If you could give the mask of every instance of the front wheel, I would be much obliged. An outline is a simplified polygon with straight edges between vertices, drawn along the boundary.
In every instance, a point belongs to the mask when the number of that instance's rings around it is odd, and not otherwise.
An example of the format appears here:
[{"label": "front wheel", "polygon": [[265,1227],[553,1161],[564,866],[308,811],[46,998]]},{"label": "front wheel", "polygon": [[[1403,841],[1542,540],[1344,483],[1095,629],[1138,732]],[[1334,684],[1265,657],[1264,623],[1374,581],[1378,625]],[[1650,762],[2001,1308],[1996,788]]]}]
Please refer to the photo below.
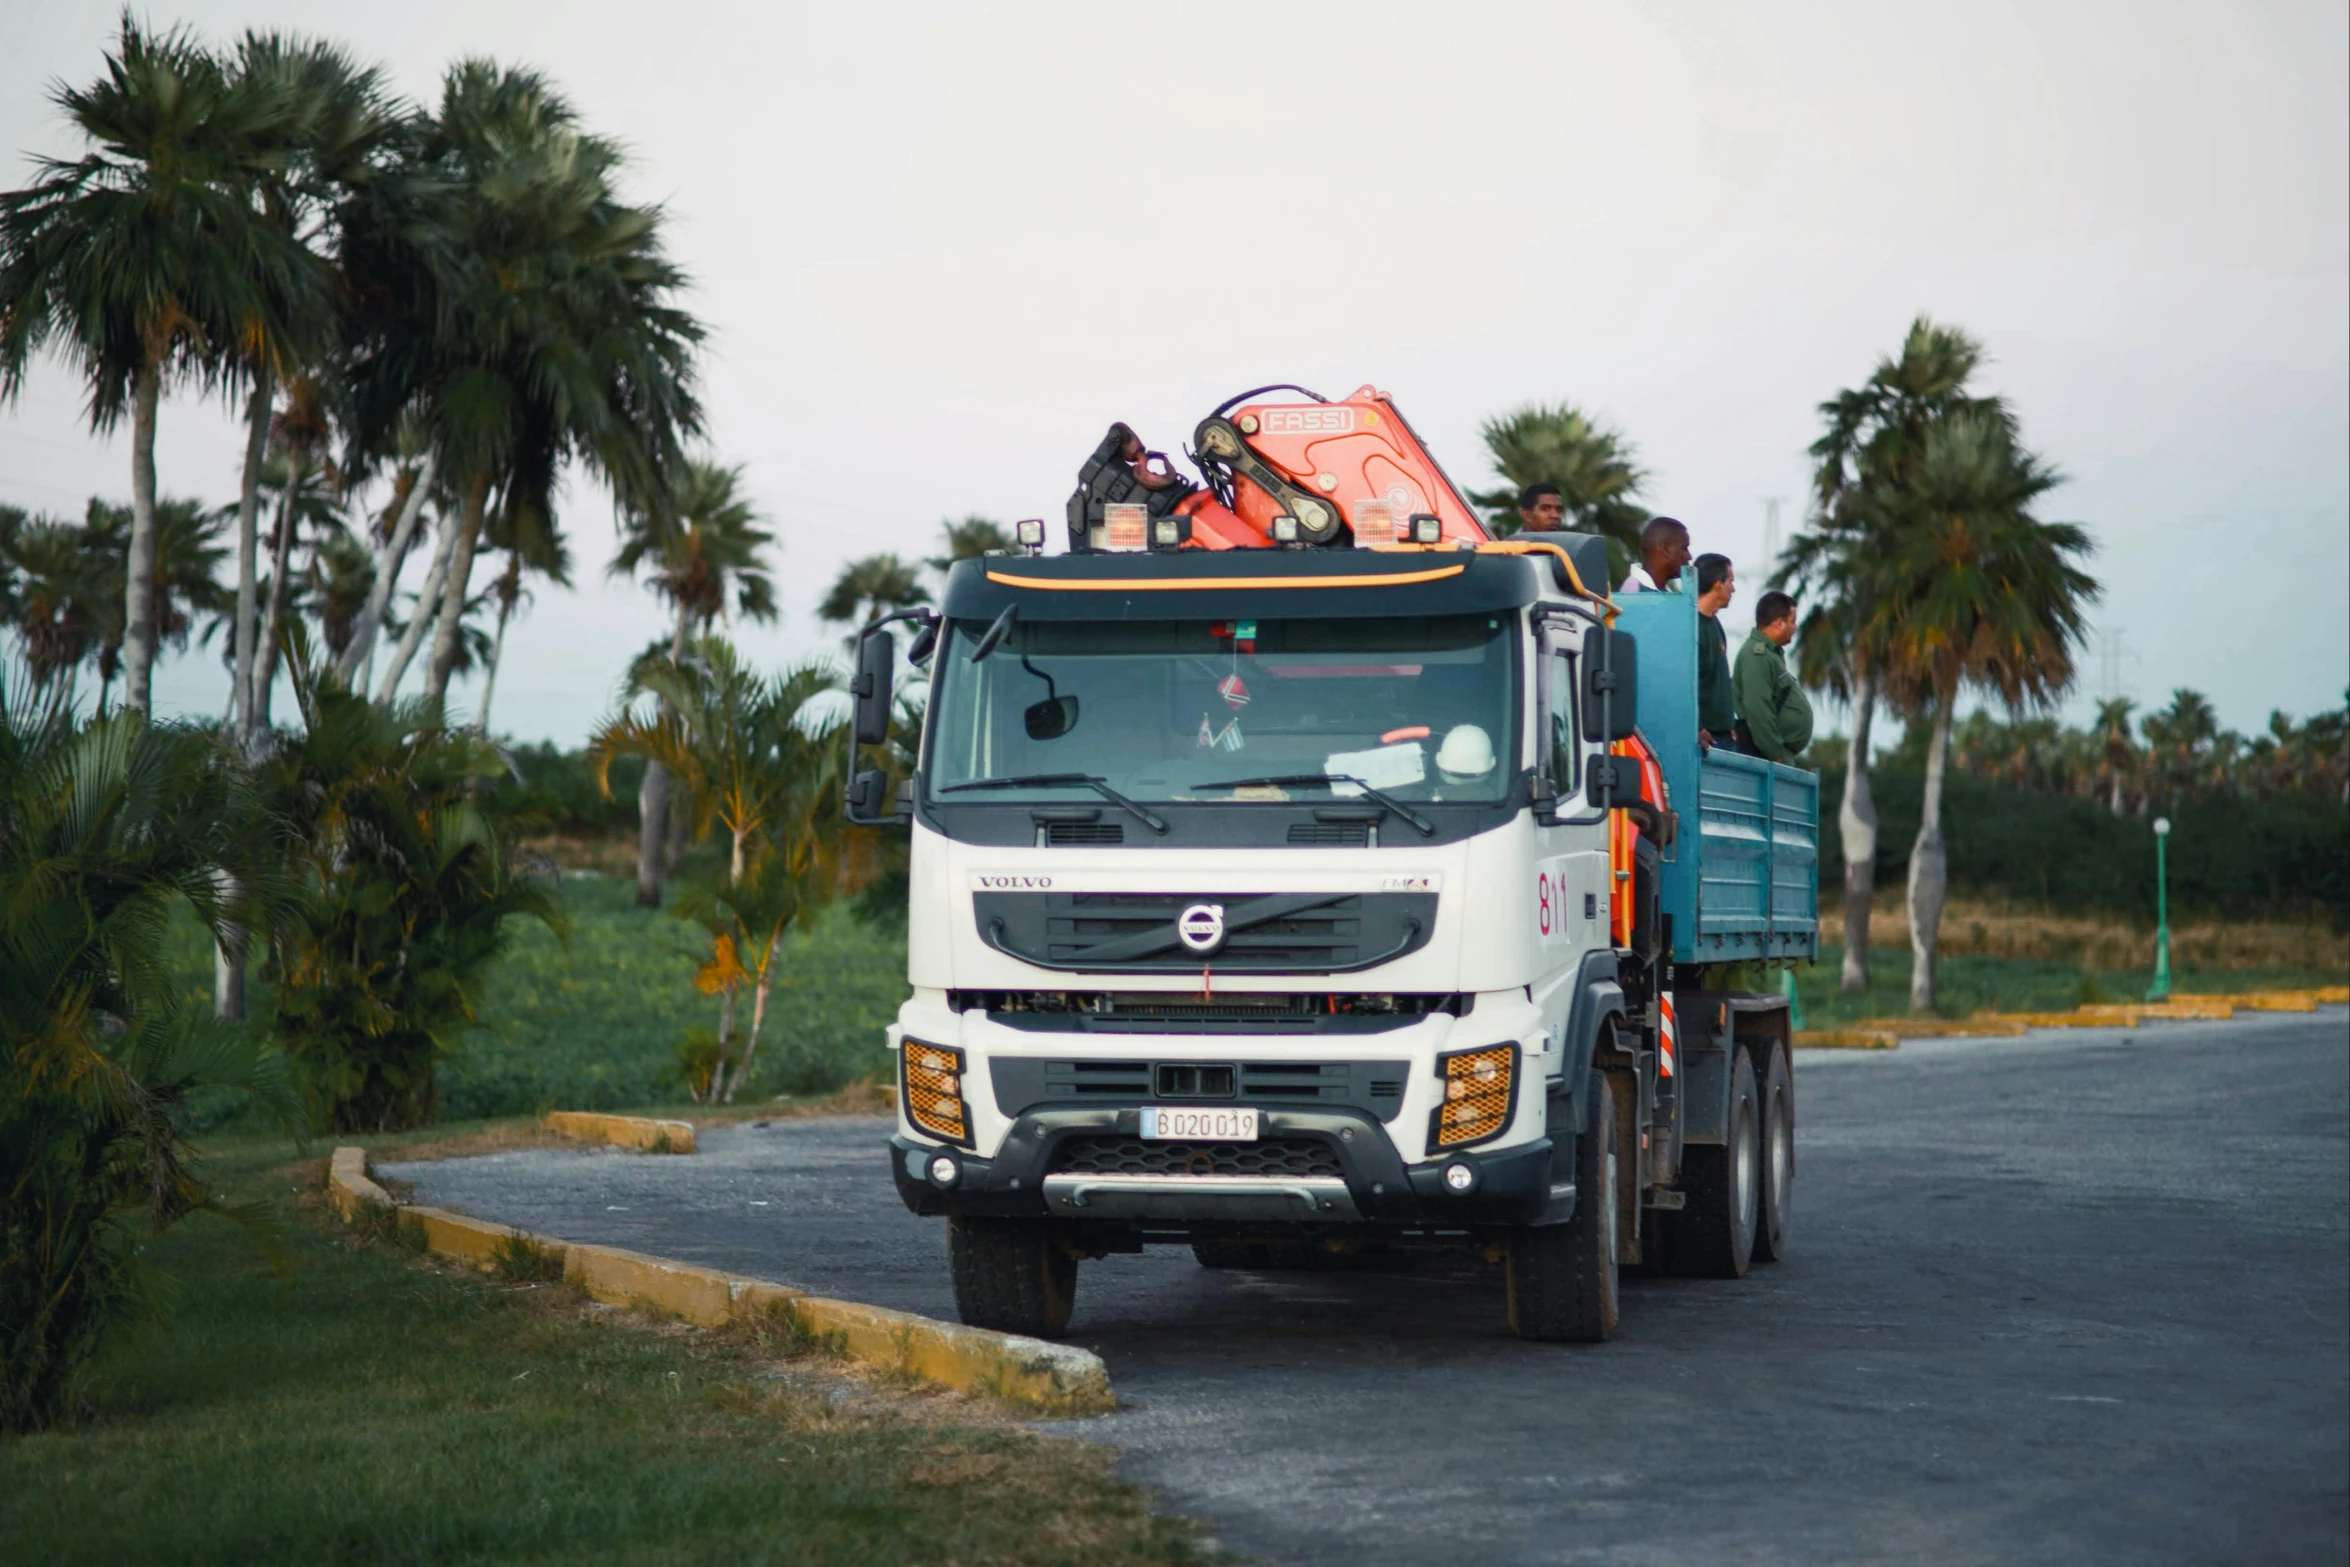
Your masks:
[{"label": "front wheel", "polygon": [[1576,1200],[1572,1216],[1565,1224],[1521,1227],[1511,1234],[1507,1251],[1507,1296],[1511,1328],[1524,1339],[1549,1341],[1604,1343],[1618,1327],[1619,1314],[1617,1146],[1614,1095],[1603,1073],[1593,1072],[1589,1078],[1587,1126],[1575,1141]]},{"label": "front wheel", "polygon": [[1057,1337],[1064,1331],[1074,1305],[1077,1258],[1056,1244],[1048,1220],[957,1217],[949,1220],[950,1269],[958,1313],[967,1325],[1035,1337]]}]

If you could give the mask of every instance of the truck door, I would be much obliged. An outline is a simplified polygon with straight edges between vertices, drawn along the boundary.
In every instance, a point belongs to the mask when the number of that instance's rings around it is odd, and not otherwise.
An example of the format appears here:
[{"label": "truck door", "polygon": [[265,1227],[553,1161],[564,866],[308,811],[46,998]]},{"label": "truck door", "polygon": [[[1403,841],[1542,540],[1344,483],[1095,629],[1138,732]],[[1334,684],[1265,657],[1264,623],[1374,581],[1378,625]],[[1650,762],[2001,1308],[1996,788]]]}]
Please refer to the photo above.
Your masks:
[{"label": "truck door", "polygon": [[1545,626],[1537,637],[1538,797],[1553,804],[1535,815],[1535,1003],[1562,1049],[1575,980],[1587,953],[1609,945],[1607,814],[1590,809],[1583,799],[1588,748],[1581,727],[1578,639],[1569,627]]}]

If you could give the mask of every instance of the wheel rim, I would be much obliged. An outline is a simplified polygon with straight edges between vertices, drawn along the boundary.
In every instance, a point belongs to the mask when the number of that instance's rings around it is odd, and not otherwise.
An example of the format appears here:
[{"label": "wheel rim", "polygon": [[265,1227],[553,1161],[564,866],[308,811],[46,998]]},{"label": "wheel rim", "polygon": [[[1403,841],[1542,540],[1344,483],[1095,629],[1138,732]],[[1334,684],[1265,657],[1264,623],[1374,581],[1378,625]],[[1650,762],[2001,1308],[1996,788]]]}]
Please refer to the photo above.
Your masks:
[{"label": "wheel rim", "polygon": [[1769,1171],[1773,1219],[1783,1225],[1788,1214],[1792,1163],[1791,1126],[1783,1095],[1773,1094],[1769,1121]]},{"label": "wheel rim", "polygon": [[1751,1104],[1741,1107],[1734,1135],[1734,1173],[1738,1221],[1742,1231],[1751,1235],[1756,1220],[1757,1206],[1756,1176],[1758,1164],[1753,1110]]}]

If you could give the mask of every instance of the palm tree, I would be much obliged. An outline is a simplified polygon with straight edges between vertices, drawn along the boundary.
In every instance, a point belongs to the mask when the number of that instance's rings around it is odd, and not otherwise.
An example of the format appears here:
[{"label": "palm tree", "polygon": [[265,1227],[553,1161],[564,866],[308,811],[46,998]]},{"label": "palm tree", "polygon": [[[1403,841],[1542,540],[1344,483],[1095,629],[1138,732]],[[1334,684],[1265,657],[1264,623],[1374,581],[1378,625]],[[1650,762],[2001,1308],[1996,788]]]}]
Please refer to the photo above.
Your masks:
[{"label": "palm tree", "polygon": [[459,497],[423,692],[440,702],[456,665],[471,573],[493,487],[515,514],[550,511],[557,471],[576,456],[618,485],[639,485],[674,458],[677,441],[700,426],[690,360],[702,327],[669,302],[684,278],[662,253],[658,210],[621,205],[610,188],[621,157],[613,144],[581,132],[572,108],[535,73],[469,59],[446,73],[439,111],[421,135],[418,160],[438,181],[419,201],[424,211],[360,214],[359,273],[387,286],[367,307],[351,369],[362,444],[378,443],[409,414],[421,421],[429,448]]},{"label": "palm tree", "polygon": [[257,149],[274,145],[287,113],[279,95],[246,90],[180,29],[153,36],[126,15],[103,77],[87,89],[60,88],[53,97],[92,149],[77,161],[45,160],[34,185],[0,196],[0,401],[18,395],[32,354],[53,347],[88,380],[90,420],[102,432],[130,416],[133,516],[126,554],[126,701],[141,712],[148,710],[157,634],[154,597],[157,409],[166,383],[217,378],[229,348],[260,323],[276,326],[286,300],[304,297],[317,262],[296,242],[258,219],[241,183]]},{"label": "palm tree", "polygon": [[0,1189],[0,1431],[41,1427],[69,1405],[76,1379],[111,1332],[154,1303],[139,1259],[153,1233],[202,1208],[257,1228],[259,1207],[226,1203],[191,1157],[185,1106],[200,1086],[242,1087],[266,1110],[287,1111],[282,1078],[260,1040],[212,1022],[186,1005],[166,939],[174,913],[186,907],[217,930],[248,912],[225,898],[217,867],[236,866],[242,888],[271,888],[266,825],[236,769],[201,731],[118,713],[77,726],[59,709],[12,708],[0,689],[0,885],[10,889],[0,909],[0,1147],[8,1151]]},{"label": "palm tree", "polygon": [[492,517],[485,536],[489,546],[504,551],[507,563],[488,591],[496,607],[495,630],[486,659],[484,679],[474,726],[480,734],[489,734],[489,716],[508,625],[519,602],[527,596],[523,580],[527,570],[559,586],[569,586],[569,558],[567,546],[547,511],[500,508]]},{"label": "palm tree", "polygon": [[1006,555],[1018,553],[1017,539],[999,523],[974,513],[959,520],[946,520],[940,525],[946,554],[926,559],[926,563],[943,578],[956,562],[992,555]]},{"label": "palm tree", "polygon": [[435,705],[422,699],[380,709],[351,691],[312,658],[305,625],[288,623],[289,672],[303,723],[272,750],[258,768],[270,814],[292,833],[292,873],[304,893],[275,926],[278,980],[272,1001],[274,1033],[303,1078],[321,1120],[334,1129],[387,1129],[429,1122],[437,1110],[437,1067],[477,1018],[479,988],[509,943],[512,921],[526,917],[563,931],[559,886],[514,851],[520,815],[502,754],[486,740],[446,728]]},{"label": "palm tree", "polygon": [[[216,575],[227,548],[216,542],[227,520],[226,512],[206,510],[200,501],[171,497],[154,506],[154,554],[147,582],[157,643],[185,648],[197,615],[219,615],[232,601]],[[125,601],[126,562],[134,529],[133,509],[92,498],[76,544],[92,564],[91,579],[95,663],[101,682],[98,707],[105,708],[112,683],[123,667],[127,620]]]},{"label": "palm tree", "polygon": [[[308,463],[323,445],[326,421],[319,387],[334,345],[337,318],[333,300],[343,281],[327,277],[339,249],[335,216],[353,192],[381,178],[397,150],[402,119],[383,91],[379,71],[362,68],[334,46],[274,33],[248,32],[240,42],[233,69],[240,90],[281,104],[282,117],[245,165],[243,186],[262,223],[323,262],[299,274],[300,293],[247,323],[227,368],[247,382],[247,437],[238,518],[238,600],[233,623],[233,706],[246,744],[267,721],[268,692],[275,658],[274,626],[284,606],[273,602],[268,630],[256,624],[257,542],[263,472],[274,433],[280,448]],[[285,383],[301,389],[285,415],[273,417],[276,388]],[[288,579],[282,555],[271,574],[281,587]]]},{"label": "palm tree", "polygon": [[1570,527],[1609,538],[1611,555],[1619,572],[1636,556],[1639,530],[1650,514],[1635,501],[1649,475],[1635,463],[1635,450],[1624,436],[1570,403],[1531,404],[1485,422],[1481,430],[1492,464],[1508,486],[1470,497],[1489,511],[1487,527],[1499,538],[1516,533],[1521,525],[1516,501],[1524,486],[1542,481],[1558,485]]},{"label": "palm tree", "polygon": [[[625,499],[621,512],[621,546],[608,570],[613,576],[634,576],[641,570],[674,611],[669,661],[680,662],[691,639],[726,614],[730,593],[738,615],[764,624],[777,618],[777,606],[765,552],[775,541],[746,492],[742,468],[690,457],[671,470],[667,486]],[[649,761],[639,790],[640,836],[636,902],[642,907],[657,907],[665,862],[664,831],[670,815],[667,771],[658,761]]]},{"label": "palm tree", "polygon": [[[255,657],[240,660],[250,684],[242,700],[243,737],[250,749],[254,734],[268,727],[279,654],[280,629],[285,621],[294,584],[293,552],[305,521],[317,528],[314,538],[344,534],[342,475],[323,455],[331,436],[330,416],[317,382],[298,373],[287,381],[286,407],[272,423],[271,443],[275,450],[258,477],[258,488],[274,492],[277,498],[266,604],[260,623]],[[240,575],[240,606],[245,588]]]},{"label": "palm tree", "polygon": [[2099,749],[2098,770],[2108,787],[2109,810],[2118,817],[2124,814],[2124,788],[2138,767],[2138,757],[2131,735],[2133,702],[2123,698],[2103,700],[2099,703],[2095,732]]},{"label": "palm tree", "polygon": [[[818,607],[819,618],[827,622],[864,626],[890,613],[924,603],[928,597],[916,568],[893,553],[881,553],[850,561],[842,569]],[[853,648],[857,636],[853,630],[843,641]]]},{"label": "palm tree", "polygon": [[[756,987],[754,1025],[763,1020],[773,950],[794,912],[822,893],[819,821],[837,780],[839,718],[813,710],[818,698],[838,689],[838,673],[827,663],[806,663],[770,680],[754,674],[724,638],[702,637],[682,662],[649,659],[639,664],[631,694],[654,694],[662,704],[649,722],[626,708],[599,727],[588,748],[588,764],[599,786],[607,792],[611,760],[631,754],[660,765],[687,787],[697,834],[716,823],[730,838],[725,867],[707,900],[691,900],[680,912],[692,918],[713,903],[731,911],[714,932],[714,955],[700,983],[721,996],[718,1059],[710,1081],[713,1096],[728,1096],[747,1076],[756,1033],[738,1061],[731,1056],[738,990],[747,981]],[[759,966],[756,977],[740,960],[747,950]]]},{"label": "palm tree", "polygon": [[2167,804],[2196,792],[2223,735],[2215,709],[2201,693],[2183,688],[2174,691],[2170,707],[2148,714],[2144,720],[2150,788]]},{"label": "palm tree", "polygon": [[120,581],[113,575],[114,557],[91,549],[86,527],[39,516],[14,523],[4,546],[12,580],[13,622],[36,698],[54,697],[68,711],[73,705],[73,683],[80,667],[91,660],[120,599]]},{"label": "palm tree", "polygon": [[1878,572],[1888,541],[1883,534],[1923,452],[1927,431],[1957,412],[1970,409],[2005,418],[1998,399],[1972,396],[1965,386],[1982,360],[1981,346],[1964,332],[1920,318],[1914,320],[1897,355],[1881,360],[1867,382],[1818,405],[1827,429],[1809,450],[1814,463],[1812,524],[1791,543],[1772,582],[1804,605],[1797,656],[1799,679],[1850,704],[1854,720],[1838,822],[1845,864],[1845,940],[1840,984],[1845,995],[1867,991],[1868,928],[1874,900],[1877,817],[1871,784],[1873,717],[1883,690],[1885,650],[1859,634],[1872,623]]},{"label": "palm tree", "polygon": [[2029,509],[2060,481],[2060,475],[2017,445],[2011,423],[2000,410],[1977,408],[1946,415],[1927,428],[1923,447],[1900,492],[1882,498],[1890,513],[1875,530],[1886,541],[1867,618],[1856,629],[1856,640],[1882,650],[1889,694],[1900,706],[1931,715],[1920,825],[1909,863],[1908,906],[1913,948],[1911,1006],[1922,1013],[1935,1007],[1938,927],[1948,876],[1940,810],[1951,735],[1961,685],[1976,685],[1999,697],[2011,712],[2051,706],[2071,684],[2087,604],[2099,595],[2096,583],[2073,563],[2093,548],[2078,525],[2037,521]]}]

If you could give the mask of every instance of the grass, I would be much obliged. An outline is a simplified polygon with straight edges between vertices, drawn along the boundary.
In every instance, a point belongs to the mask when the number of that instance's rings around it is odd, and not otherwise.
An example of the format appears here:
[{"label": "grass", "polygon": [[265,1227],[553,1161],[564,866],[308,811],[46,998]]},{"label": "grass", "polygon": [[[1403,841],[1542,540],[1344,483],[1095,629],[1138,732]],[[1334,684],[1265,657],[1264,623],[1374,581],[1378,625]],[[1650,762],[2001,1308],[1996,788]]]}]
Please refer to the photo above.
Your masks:
[{"label": "grass", "polygon": [[[1961,1018],[1978,1012],[2068,1010],[2080,1005],[2143,999],[2151,979],[2151,966],[2129,969],[2084,969],[2075,962],[1945,953],[1938,964],[1938,1015]],[[1865,1019],[1908,1016],[1911,959],[1905,938],[1898,946],[1871,948],[1868,992],[1855,998],[1839,994],[1842,945],[1823,942],[1817,963],[1795,969],[1798,1000],[1806,1028],[1828,1028]],[[2172,987],[2175,993],[2220,993],[2302,988],[2343,983],[2339,970],[2186,968],[2174,965]]]},{"label": "grass", "polygon": [[181,1286],[170,1321],[119,1344],[101,1363],[87,1412],[68,1427],[0,1442],[0,1556],[23,1562],[759,1562],[1160,1563],[1199,1559],[1189,1525],[1150,1516],[1143,1493],[1114,1479],[1106,1450],[1033,1435],[968,1399],[902,1393],[845,1375],[789,1332],[714,1334],[652,1324],[591,1305],[517,1256],[506,1280],[459,1274],[328,1227],[272,1151],[247,1138],[239,1154],[210,1161],[241,1196],[269,1189],[290,1212],[286,1275],[275,1278],[245,1238],[216,1223],[189,1222],[153,1249]]},{"label": "grass", "polygon": [[[694,989],[692,975],[707,955],[703,932],[662,912],[634,908],[632,881],[599,876],[570,876],[563,886],[571,926],[567,943],[533,922],[515,921],[513,948],[494,972],[476,1006],[480,1023],[440,1071],[442,1117],[459,1120],[533,1113],[547,1109],[615,1110],[674,1104],[686,1099],[675,1046],[690,1029],[715,1029],[718,1002]],[[905,994],[903,932],[867,927],[837,906],[786,939],[747,1100],[819,1095],[886,1076],[883,1031]],[[174,934],[174,959],[192,996],[210,997],[211,959],[202,929],[184,912]],[[225,1119],[234,1109],[213,1106],[207,1119]],[[258,1016],[263,988],[255,985],[253,1001]]]}]

